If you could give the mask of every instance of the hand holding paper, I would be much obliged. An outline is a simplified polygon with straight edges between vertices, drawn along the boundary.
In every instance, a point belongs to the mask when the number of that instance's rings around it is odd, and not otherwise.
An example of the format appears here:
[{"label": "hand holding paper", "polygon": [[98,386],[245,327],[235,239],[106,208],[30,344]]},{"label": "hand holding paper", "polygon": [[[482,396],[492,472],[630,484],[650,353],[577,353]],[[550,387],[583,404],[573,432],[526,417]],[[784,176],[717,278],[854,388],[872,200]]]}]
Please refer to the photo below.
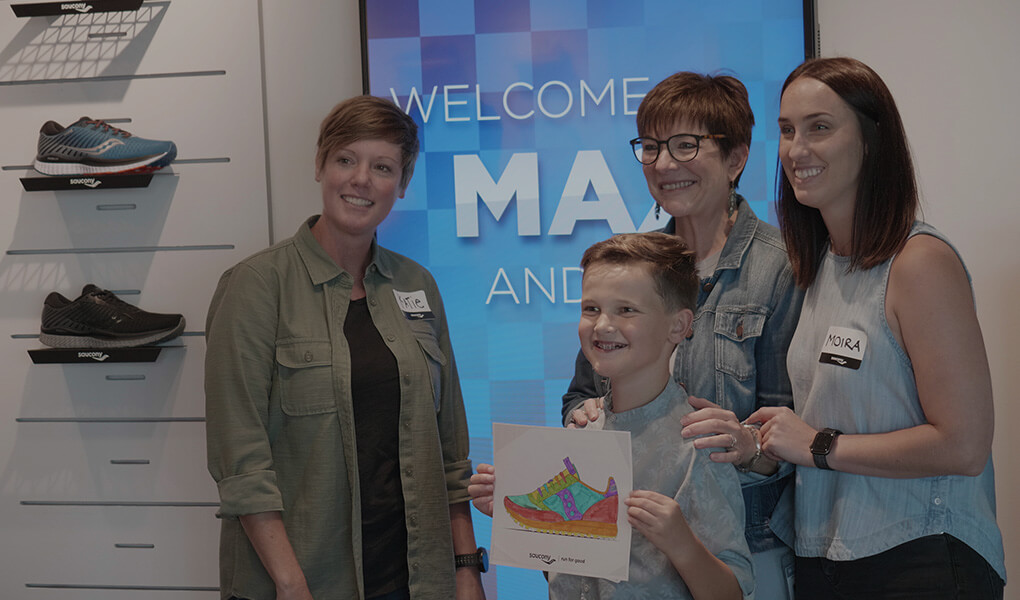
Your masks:
[{"label": "hand holding paper", "polygon": [[476,509],[489,517],[493,516],[495,478],[495,467],[492,465],[480,463],[477,468],[477,472],[471,476],[468,491],[472,498],[472,502]]}]

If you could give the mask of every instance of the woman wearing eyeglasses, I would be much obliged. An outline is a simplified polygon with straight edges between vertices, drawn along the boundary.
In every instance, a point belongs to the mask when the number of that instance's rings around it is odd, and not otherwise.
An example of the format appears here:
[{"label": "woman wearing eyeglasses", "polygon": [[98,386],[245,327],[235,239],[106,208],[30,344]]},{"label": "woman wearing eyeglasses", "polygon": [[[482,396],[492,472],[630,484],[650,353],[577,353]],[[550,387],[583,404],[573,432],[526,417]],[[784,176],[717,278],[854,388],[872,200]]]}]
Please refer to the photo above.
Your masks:
[{"label": "woman wearing eyeglasses", "polygon": [[[791,386],[786,370],[786,353],[800,310],[803,295],[797,290],[778,229],[760,220],[736,190],[748,156],[754,119],[745,88],[735,77],[679,72],[660,82],[644,97],[637,114],[638,137],[631,142],[657,208],[670,216],[662,231],[681,236],[696,253],[701,284],[692,333],[679,344],[673,360],[673,376],[691,395],[692,412],[685,418],[684,436],[700,449],[709,449],[713,461],[731,463],[739,470],[746,509],[745,534],[755,562],[756,597],[777,600],[792,597],[793,554],[768,526],[783,490],[792,478],[792,468],[763,458],[757,429],[741,421],[761,406],[792,406]],[[563,399],[564,422],[582,424],[597,417],[597,398],[605,394],[610,383],[597,375],[582,354],[578,355],[574,379]]]}]

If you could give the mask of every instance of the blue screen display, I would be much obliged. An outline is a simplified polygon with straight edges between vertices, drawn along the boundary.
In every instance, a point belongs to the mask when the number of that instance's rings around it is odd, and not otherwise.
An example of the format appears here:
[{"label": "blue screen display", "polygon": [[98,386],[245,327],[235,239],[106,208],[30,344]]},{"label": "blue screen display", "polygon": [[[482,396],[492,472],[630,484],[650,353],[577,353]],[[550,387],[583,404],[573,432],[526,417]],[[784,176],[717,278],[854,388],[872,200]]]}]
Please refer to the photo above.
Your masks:
[{"label": "blue screen display", "polygon": [[[586,247],[613,234],[662,228],[668,215],[657,221],[642,171],[627,142],[636,135],[635,114],[644,94],[662,79],[680,70],[734,75],[746,85],[756,120],[749,159],[739,189],[759,217],[776,223],[773,202],[778,144],[777,119],[780,87],[787,74],[804,59],[804,0],[730,0],[715,2],[680,0],[365,0],[369,93],[393,100],[419,123],[422,149],[409,190],[377,232],[380,243],[425,265],[435,275],[445,302],[469,421],[473,462],[492,462],[491,422],[559,426],[561,398],[572,376],[576,354],[581,275],[578,263]],[[547,595],[541,573],[501,567],[486,579],[490,597],[531,598]],[[483,546],[488,540],[489,520],[476,514],[476,535]]]}]

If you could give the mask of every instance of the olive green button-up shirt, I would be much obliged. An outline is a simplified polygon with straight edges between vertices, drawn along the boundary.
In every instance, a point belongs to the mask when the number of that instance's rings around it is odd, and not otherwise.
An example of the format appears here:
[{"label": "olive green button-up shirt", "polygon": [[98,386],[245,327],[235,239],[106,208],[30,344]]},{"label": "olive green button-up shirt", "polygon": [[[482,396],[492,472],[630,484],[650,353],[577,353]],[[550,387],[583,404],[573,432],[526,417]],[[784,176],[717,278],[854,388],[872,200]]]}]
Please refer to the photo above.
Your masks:
[{"label": "olive green button-up shirt", "polygon": [[[221,595],[260,600],[275,598],[275,587],[239,523],[238,516],[278,510],[315,600],[363,598],[360,497],[373,491],[360,489],[350,383],[350,347],[342,331],[354,279],[335,264],[311,234],[312,218],[291,238],[251,256],[222,275],[207,316],[206,394],[208,467],[219,488],[222,525],[220,548]],[[454,570],[449,505],[468,500],[467,486],[471,471],[465,414],[442,301],[433,277],[421,265],[374,243],[364,282],[371,319],[397,361],[400,380],[399,455],[408,539],[407,561],[412,598],[450,599],[454,594]]]}]

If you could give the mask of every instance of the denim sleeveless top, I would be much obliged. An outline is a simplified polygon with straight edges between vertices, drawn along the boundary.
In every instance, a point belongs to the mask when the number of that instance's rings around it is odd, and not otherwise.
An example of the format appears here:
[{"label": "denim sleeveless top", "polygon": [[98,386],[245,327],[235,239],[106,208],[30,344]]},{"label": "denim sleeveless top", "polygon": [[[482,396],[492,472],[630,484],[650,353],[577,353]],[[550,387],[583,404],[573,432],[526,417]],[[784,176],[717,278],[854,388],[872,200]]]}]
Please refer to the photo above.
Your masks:
[{"label": "denim sleeveless top", "polygon": [[[847,272],[849,258],[826,253],[816,279],[807,292],[797,328],[788,355],[788,371],[791,379],[796,412],[814,428],[832,427],[849,434],[880,433],[912,427],[927,422],[918,398],[911,361],[892,333],[885,316],[885,296],[892,259],[870,269]],[[927,535],[949,533],[980,553],[1005,581],[1003,543],[996,519],[992,457],[978,477],[952,476],[900,479],[865,476],[798,466],[795,489],[796,555],[804,557],[825,557],[831,560],[851,560],[874,555],[896,546]],[[915,222],[910,235],[928,234],[950,244],[943,235],[925,223]]]}]

